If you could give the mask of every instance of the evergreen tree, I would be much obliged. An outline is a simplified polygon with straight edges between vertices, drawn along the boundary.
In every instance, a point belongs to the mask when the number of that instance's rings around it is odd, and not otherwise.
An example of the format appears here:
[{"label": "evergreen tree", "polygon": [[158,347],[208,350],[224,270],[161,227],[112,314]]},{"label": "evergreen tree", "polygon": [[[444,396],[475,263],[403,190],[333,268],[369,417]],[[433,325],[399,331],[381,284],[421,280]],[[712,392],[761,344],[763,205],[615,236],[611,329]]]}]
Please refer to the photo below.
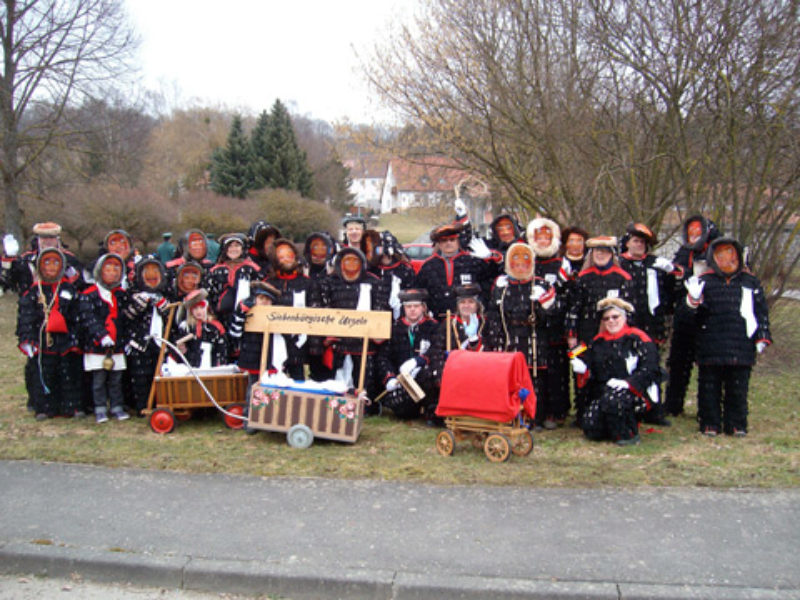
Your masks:
[{"label": "evergreen tree", "polygon": [[314,179],[315,199],[329,205],[333,210],[344,213],[353,202],[354,196],[350,191],[351,180],[350,171],[339,159],[338,154],[334,151],[328,160],[314,172]]},{"label": "evergreen tree", "polygon": [[250,147],[243,132],[242,120],[239,115],[235,115],[231,124],[226,147],[216,149],[212,155],[211,176],[211,189],[219,194],[244,199],[252,186],[251,171],[251,156]]},{"label": "evergreen tree", "polygon": [[267,187],[271,187],[272,165],[274,158],[271,154],[267,145],[268,133],[271,122],[269,114],[265,109],[259,116],[250,138],[250,147],[251,153],[250,166],[252,185],[252,189],[258,190]]},{"label": "evergreen tree", "polygon": [[266,187],[299,191],[303,197],[310,197],[313,189],[313,176],[308,165],[306,153],[299,149],[289,113],[281,101],[277,99],[268,118],[264,112],[259,118],[258,124],[251,137],[250,146],[253,150],[254,156],[251,170],[254,175],[254,185],[261,186],[262,182],[266,182]]}]

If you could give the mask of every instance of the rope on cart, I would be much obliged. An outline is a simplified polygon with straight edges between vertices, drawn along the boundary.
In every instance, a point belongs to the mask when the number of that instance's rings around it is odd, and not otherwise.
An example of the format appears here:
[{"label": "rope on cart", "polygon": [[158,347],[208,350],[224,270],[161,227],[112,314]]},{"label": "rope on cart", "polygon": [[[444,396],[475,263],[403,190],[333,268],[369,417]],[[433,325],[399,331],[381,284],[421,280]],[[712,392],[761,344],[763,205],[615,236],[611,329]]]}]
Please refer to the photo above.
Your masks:
[{"label": "rope on cart", "polygon": [[206,395],[218,410],[220,410],[224,415],[245,421],[248,421],[248,416],[240,415],[225,410],[216,400],[205,385],[192,366],[187,360],[182,352],[172,343],[158,335],[152,335],[152,339],[158,343],[164,343],[178,355],[183,363],[188,367],[191,374],[196,380]]}]

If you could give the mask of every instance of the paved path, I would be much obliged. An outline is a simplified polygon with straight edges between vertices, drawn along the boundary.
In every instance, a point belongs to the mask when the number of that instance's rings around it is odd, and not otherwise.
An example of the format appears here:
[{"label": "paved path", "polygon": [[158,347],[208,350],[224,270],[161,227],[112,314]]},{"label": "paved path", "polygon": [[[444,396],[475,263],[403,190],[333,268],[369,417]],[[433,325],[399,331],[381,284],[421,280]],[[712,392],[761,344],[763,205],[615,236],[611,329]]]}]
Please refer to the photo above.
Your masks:
[{"label": "paved path", "polygon": [[270,479],[221,475],[196,475],[67,465],[0,461],[0,571],[7,573],[44,573],[58,577],[77,572],[90,579],[234,593],[267,593],[298,598],[722,598],[800,598],[800,490],[760,490],[654,489],[635,491],[471,487],[314,479]]}]

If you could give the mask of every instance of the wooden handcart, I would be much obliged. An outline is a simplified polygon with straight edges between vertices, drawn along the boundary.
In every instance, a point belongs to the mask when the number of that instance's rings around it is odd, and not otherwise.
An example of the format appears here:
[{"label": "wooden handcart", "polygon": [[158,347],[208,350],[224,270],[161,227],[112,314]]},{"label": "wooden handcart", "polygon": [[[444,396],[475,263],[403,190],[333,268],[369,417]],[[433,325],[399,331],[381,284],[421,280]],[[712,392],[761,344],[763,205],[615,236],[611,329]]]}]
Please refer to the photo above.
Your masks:
[{"label": "wooden handcart", "polygon": [[[167,346],[162,343],[148,400],[147,408],[143,413],[148,416],[150,427],[155,433],[164,434],[172,432],[178,422],[190,418],[192,411],[196,409],[217,407],[209,396],[209,392],[214,400],[230,414],[223,413],[223,421],[228,428],[237,429],[244,427],[244,419],[236,416],[244,414],[245,400],[247,396],[248,374],[243,372],[219,374],[204,374],[197,376],[162,376],[162,368],[165,358]],[[172,303],[169,308],[164,337],[168,337],[173,322],[175,310],[181,303]]]},{"label": "wooden handcart", "polygon": [[457,441],[470,440],[476,448],[482,447],[487,458],[493,462],[506,462],[512,453],[519,456],[529,455],[533,448],[533,437],[527,425],[535,416],[536,400],[530,376],[523,355],[518,352],[514,353],[474,352],[455,350],[450,353],[445,364],[439,401],[436,414],[445,419],[446,428],[437,435],[435,445],[438,452],[447,457],[454,453]]},{"label": "wooden handcart", "polygon": [[315,437],[351,443],[356,441],[361,431],[364,418],[365,400],[360,393],[363,389],[368,345],[369,339],[387,339],[391,333],[391,312],[361,311],[338,309],[323,309],[268,306],[255,306],[245,325],[246,331],[258,331],[267,335],[277,333],[315,335],[335,337],[357,337],[363,340],[359,379],[355,393],[314,392],[299,386],[295,388],[283,388],[261,382],[267,367],[269,342],[263,344],[260,368],[261,378],[252,387],[250,395],[248,429],[285,433],[290,447],[306,448],[311,445]]}]

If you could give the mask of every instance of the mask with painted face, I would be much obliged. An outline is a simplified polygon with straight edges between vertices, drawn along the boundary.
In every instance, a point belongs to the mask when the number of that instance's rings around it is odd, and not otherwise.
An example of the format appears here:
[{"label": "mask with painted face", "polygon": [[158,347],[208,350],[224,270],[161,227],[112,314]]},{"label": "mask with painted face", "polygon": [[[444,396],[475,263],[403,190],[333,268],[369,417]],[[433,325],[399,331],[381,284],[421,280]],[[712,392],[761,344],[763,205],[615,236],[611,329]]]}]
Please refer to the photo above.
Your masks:
[{"label": "mask with painted face", "polygon": [[362,267],[362,262],[360,258],[353,254],[348,254],[341,258],[341,269],[343,278],[347,281],[350,282],[356,281],[360,276]]},{"label": "mask with painted face", "polygon": [[740,264],[739,257],[735,247],[731,244],[719,244],[714,247],[713,254],[714,261],[722,272],[727,275],[735,274],[739,270]]},{"label": "mask with painted face", "polygon": [[512,246],[507,258],[508,262],[508,270],[510,275],[516,279],[521,280],[529,280],[533,275],[534,262],[533,253],[530,249],[523,246]]}]

